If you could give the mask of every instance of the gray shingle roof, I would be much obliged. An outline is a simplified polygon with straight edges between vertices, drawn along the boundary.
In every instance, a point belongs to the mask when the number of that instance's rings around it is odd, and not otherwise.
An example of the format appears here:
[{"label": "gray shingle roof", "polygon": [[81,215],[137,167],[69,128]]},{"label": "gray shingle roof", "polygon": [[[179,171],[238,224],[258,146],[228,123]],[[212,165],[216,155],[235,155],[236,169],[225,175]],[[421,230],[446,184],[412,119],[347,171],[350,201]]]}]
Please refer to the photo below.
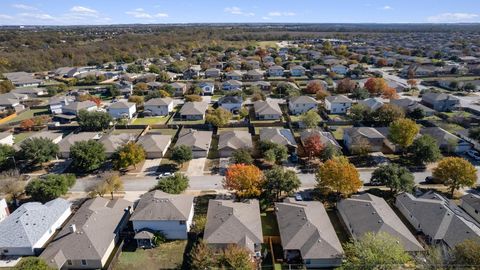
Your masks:
[{"label": "gray shingle roof", "polygon": [[475,194],[465,194],[461,199],[463,203],[468,205],[474,209],[480,212],[480,196]]},{"label": "gray shingle roof", "polygon": [[299,96],[297,97],[291,98],[289,101],[289,103],[296,104],[317,104],[318,102],[313,98],[309,96]]},{"label": "gray shingle roof", "polygon": [[143,146],[143,147],[147,153],[152,152],[161,152],[163,153],[166,148],[170,145],[171,141],[171,136],[169,135],[152,134],[149,134],[142,136],[138,139],[137,143]]},{"label": "gray shingle roof", "polygon": [[90,101],[84,101],[82,102],[73,102],[68,104],[64,106],[64,109],[67,109],[72,110],[77,112],[83,109],[91,108],[92,107],[96,107],[96,105],[94,102]]},{"label": "gray shingle roof", "polygon": [[242,104],[243,102],[243,98],[240,96],[223,96],[218,100],[218,104]]},{"label": "gray shingle roof", "polygon": [[128,109],[135,106],[135,103],[122,101],[118,101],[120,102],[116,102],[110,105],[109,109]]},{"label": "gray shingle roof", "polygon": [[204,102],[186,102],[182,107],[180,111],[180,114],[183,115],[204,115],[208,107],[208,104]]},{"label": "gray shingle roof", "polygon": [[194,196],[186,195],[178,195],[168,194],[158,190],[155,190],[142,195],[134,212],[131,218],[132,221],[136,221],[140,220],[145,221],[168,221],[166,220],[187,221],[193,209],[193,200]]},{"label": "gray shingle roof", "polygon": [[58,144],[59,148],[59,152],[68,152],[70,151],[70,147],[76,142],[81,141],[85,141],[96,138],[100,135],[96,132],[79,132],[81,133],[71,134],[62,139]]},{"label": "gray shingle roof", "polygon": [[326,97],[326,101],[327,100],[331,103],[353,103],[353,101],[347,97],[343,95],[337,95],[333,96],[330,96]]},{"label": "gray shingle roof", "polygon": [[351,137],[356,136],[360,136],[371,139],[381,139],[385,138],[379,131],[374,128],[368,127],[355,127],[351,128],[348,128],[344,129],[344,133],[349,135]]},{"label": "gray shingle roof", "polygon": [[100,140],[100,142],[104,145],[106,154],[107,153],[111,153],[115,152],[118,148],[131,141],[135,141],[135,135],[126,133],[121,133],[123,134],[110,134],[103,136]]},{"label": "gray shingle roof", "polygon": [[210,146],[212,134],[214,134],[210,131],[198,131],[193,129],[189,129],[183,128],[179,134],[176,144],[177,145],[184,145],[204,150],[208,150]]},{"label": "gray shingle roof", "polygon": [[168,97],[164,98],[155,98],[151,99],[144,103],[144,106],[167,106],[173,102],[173,99]]},{"label": "gray shingle roof", "polygon": [[260,140],[263,141],[268,141],[276,143],[282,145],[296,147],[297,145],[294,137],[292,133],[289,129],[277,128],[262,128],[260,131]]},{"label": "gray shingle roof", "polygon": [[218,149],[221,150],[228,147],[229,148],[234,149],[247,148],[251,148],[253,147],[251,135],[248,131],[235,130],[233,131],[227,131],[220,134],[219,137]]},{"label": "gray shingle roof", "polygon": [[343,253],[341,244],[330,221],[326,211],[322,203],[317,201],[297,202],[291,199],[289,199],[282,203],[276,203],[276,213],[283,250],[299,250],[303,259],[328,259],[341,257]]},{"label": "gray shingle roof", "polygon": [[274,102],[262,101],[257,101],[253,103],[255,112],[260,115],[282,115],[282,112],[278,104],[279,103]]}]

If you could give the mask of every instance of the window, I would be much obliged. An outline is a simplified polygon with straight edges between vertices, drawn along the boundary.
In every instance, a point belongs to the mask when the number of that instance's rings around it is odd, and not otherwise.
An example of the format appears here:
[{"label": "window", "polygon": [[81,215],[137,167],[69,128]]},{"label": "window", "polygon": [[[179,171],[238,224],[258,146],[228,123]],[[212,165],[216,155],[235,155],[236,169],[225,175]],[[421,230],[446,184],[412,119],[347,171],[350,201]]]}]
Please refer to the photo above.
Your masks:
[{"label": "window", "polygon": [[4,249],[3,252],[4,253],[8,253],[10,251],[8,249]]},{"label": "window", "polygon": [[179,225],[185,225],[186,223],[186,221],[182,220],[178,222],[181,224]]},{"label": "window", "polygon": [[85,260],[81,260],[81,264],[84,266],[88,265],[87,264],[87,261]]},{"label": "window", "polygon": [[71,260],[67,260],[67,264],[71,266],[72,265],[73,265]]}]

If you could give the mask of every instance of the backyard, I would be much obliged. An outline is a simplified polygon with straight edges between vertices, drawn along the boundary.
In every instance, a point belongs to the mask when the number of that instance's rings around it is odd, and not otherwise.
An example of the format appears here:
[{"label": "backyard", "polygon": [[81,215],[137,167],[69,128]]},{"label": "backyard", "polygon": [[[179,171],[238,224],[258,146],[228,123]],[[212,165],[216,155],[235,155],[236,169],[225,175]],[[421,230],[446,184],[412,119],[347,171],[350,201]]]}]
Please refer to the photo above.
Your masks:
[{"label": "backyard", "polygon": [[169,116],[155,116],[151,117],[137,118],[131,123],[134,125],[162,125],[166,123],[169,118]]},{"label": "backyard", "polygon": [[5,123],[6,124],[14,123],[23,121],[24,120],[32,118],[36,115],[39,115],[48,113],[48,109],[46,108],[44,109],[31,109],[23,112],[16,116],[16,117]]}]

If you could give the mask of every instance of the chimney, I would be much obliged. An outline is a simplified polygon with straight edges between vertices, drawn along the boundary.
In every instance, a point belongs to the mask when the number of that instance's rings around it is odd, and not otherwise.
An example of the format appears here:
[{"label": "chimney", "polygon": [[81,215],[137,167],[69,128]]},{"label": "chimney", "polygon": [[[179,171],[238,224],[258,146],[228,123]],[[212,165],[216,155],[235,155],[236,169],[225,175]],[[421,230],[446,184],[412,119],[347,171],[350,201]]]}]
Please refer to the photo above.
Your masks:
[{"label": "chimney", "polygon": [[76,232],[76,226],[77,225],[73,224],[69,226],[70,232],[71,234],[72,232],[72,234]]}]

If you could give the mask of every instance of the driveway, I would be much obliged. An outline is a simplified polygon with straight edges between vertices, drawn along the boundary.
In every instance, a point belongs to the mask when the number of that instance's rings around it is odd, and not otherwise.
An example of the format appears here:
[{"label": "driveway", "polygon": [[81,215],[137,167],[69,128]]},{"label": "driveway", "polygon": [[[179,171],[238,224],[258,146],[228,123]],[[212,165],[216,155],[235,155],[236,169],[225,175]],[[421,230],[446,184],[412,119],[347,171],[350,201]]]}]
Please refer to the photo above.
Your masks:
[{"label": "driveway", "polygon": [[141,170],[138,176],[142,176],[155,175],[158,168],[162,159],[163,158],[159,158],[155,159],[146,159]]},{"label": "driveway", "polygon": [[206,158],[194,158],[196,159],[192,159],[189,163],[189,166],[186,173],[187,176],[203,176],[204,174],[204,168],[206,160]]}]

